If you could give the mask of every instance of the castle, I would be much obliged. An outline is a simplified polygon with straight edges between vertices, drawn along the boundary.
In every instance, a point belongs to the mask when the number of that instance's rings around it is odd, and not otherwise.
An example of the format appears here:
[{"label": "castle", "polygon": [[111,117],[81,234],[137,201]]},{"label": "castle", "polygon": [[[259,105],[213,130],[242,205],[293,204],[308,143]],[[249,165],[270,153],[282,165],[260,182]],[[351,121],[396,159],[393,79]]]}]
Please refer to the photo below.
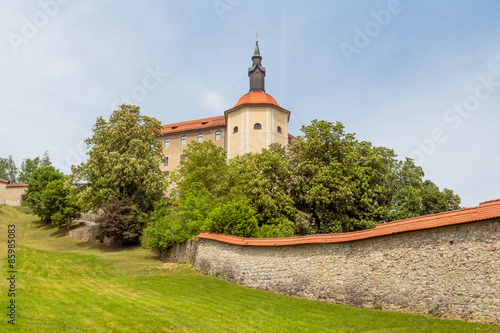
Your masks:
[{"label": "castle", "polygon": [[175,169],[184,158],[183,151],[191,141],[201,142],[210,140],[216,145],[222,147],[226,150],[228,159],[250,152],[257,152],[273,143],[277,143],[286,146],[294,137],[288,133],[288,124],[290,117],[290,111],[281,107],[273,97],[265,92],[265,83],[266,69],[261,65],[262,58],[257,40],[252,60],[252,66],[247,69],[250,83],[250,89],[248,93],[242,96],[232,108],[224,111],[224,115],[208,118],[163,125],[162,137],[164,158],[162,170],[167,174]]},{"label": "castle", "polygon": [[[233,107],[227,110],[220,116],[163,125],[162,137],[156,139],[162,140],[164,159],[160,169],[167,174],[176,169],[180,162],[184,160],[183,151],[191,141],[201,142],[210,140],[216,145],[224,148],[228,159],[250,152],[257,152],[264,148],[268,148],[273,142],[286,146],[294,137],[288,133],[288,125],[291,112],[281,107],[273,96],[265,92],[265,82],[266,70],[262,65],[262,58],[257,40],[252,58],[252,66],[248,68],[248,73],[250,84],[249,92],[243,95]],[[7,180],[0,179],[0,204],[21,206],[25,197],[26,184],[12,184]]]}]

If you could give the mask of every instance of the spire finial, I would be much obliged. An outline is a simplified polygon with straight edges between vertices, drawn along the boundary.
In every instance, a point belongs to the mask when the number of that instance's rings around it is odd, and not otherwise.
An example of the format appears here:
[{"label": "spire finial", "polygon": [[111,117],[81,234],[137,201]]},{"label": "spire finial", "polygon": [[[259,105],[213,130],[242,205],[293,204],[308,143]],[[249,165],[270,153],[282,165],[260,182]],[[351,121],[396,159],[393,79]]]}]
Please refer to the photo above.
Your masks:
[{"label": "spire finial", "polygon": [[254,53],[254,57],[261,57],[260,54],[260,52],[258,44],[258,40],[256,40],[256,44]]},{"label": "spire finial", "polygon": [[256,41],[258,44],[258,33],[256,33]]}]

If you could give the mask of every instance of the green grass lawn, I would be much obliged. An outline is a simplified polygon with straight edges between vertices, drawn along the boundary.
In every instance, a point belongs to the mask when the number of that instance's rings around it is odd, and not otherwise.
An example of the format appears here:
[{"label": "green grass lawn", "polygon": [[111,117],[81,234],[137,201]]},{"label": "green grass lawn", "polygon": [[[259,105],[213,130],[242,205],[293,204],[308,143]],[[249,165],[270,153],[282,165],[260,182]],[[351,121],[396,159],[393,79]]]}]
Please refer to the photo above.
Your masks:
[{"label": "green grass lawn", "polygon": [[[454,332],[500,332],[500,327],[445,320],[422,316],[348,307],[299,299],[243,287],[197,273],[187,265],[162,263],[152,252],[139,247],[119,248],[82,242],[67,238],[66,229],[58,230],[46,225],[33,216],[25,213],[23,208],[0,206],[0,231],[2,266],[0,284],[2,288],[0,301],[3,312],[0,331],[39,332]],[[6,308],[10,299],[7,295],[7,224],[16,224],[16,308],[17,314],[15,327],[7,323]]]}]

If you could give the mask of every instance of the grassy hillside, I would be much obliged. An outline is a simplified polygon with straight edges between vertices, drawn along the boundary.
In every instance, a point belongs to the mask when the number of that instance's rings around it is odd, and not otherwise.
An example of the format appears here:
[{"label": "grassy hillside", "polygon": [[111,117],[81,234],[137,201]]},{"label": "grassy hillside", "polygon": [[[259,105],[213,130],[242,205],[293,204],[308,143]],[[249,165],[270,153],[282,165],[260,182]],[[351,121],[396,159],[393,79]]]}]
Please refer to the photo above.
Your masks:
[{"label": "grassy hillside", "polygon": [[162,263],[154,254],[139,247],[121,249],[67,239],[65,229],[57,230],[38,221],[36,217],[26,214],[23,208],[0,206],[0,250],[2,259],[0,284],[2,289],[0,303],[4,312],[9,303],[7,273],[7,224],[16,224],[16,323],[15,327],[7,323],[8,317],[3,314],[0,331],[39,332],[270,332],[479,332],[500,332],[500,328],[457,321],[449,321],[421,316],[354,308],[304,300],[251,289],[199,274],[186,265]]}]

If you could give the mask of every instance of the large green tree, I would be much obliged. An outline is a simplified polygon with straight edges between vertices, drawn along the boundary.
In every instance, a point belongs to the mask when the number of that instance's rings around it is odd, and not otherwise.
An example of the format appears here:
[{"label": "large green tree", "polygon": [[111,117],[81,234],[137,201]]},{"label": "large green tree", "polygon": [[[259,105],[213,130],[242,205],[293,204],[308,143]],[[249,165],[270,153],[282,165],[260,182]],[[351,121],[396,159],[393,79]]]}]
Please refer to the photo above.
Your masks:
[{"label": "large green tree", "polygon": [[227,163],[226,152],[223,148],[214,144],[210,141],[198,142],[192,141],[184,151],[183,153],[185,160],[181,162],[177,170],[173,172],[169,180],[170,185],[169,187],[173,189],[171,194],[181,200],[185,196],[205,190],[212,200],[216,202],[226,198],[232,186],[233,181],[229,171],[229,167]]},{"label": "large green tree", "polygon": [[63,174],[52,166],[44,166],[34,170],[27,184],[27,201],[31,208],[34,214],[38,215],[43,221],[50,222],[53,214],[58,211],[58,208],[51,205],[57,198],[57,194],[54,194],[55,187],[52,184],[52,190],[46,192],[48,185],[54,181],[62,181],[64,177]]},{"label": "large green tree", "polygon": [[59,228],[66,224],[69,230],[70,225],[72,221],[80,216],[80,208],[74,196],[70,195],[73,189],[68,183],[68,179],[65,177],[49,182],[41,194],[40,199],[42,205],[46,216],[50,216],[50,223],[54,226]]},{"label": "large green tree", "polygon": [[163,158],[162,145],[155,137],[160,137],[162,127],[159,121],[151,117],[141,115],[139,106],[127,105],[123,104],[112,113],[108,121],[99,116],[93,128],[93,136],[85,140],[88,147],[88,160],[73,169],[73,178],[79,189],[79,198],[85,210],[96,209],[113,198],[130,200],[140,211],[146,211],[152,208],[154,203],[163,196],[166,186],[165,176],[160,169],[160,165]]},{"label": "large green tree", "polygon": [[230,172],[233,177],[233,185],[231,189],[233,197],[242,196],[254,210],[259,226],[266,230],[265,236],[292,236],[294,232],[305,233],[302,223],[305,215],[297,209],[292,196],[292,189],[297,185],[289,167],[288,162],[284,157],[286,152],[283,146],[274,144],[268,149],[264,149],[259,153],[248,153],[230,160]]},{"label": "large green tree", "polygon": [[50,166],[51,164],[48,151],[45,152],[42,158],[38,156],[32,159],[28,158],[24,159],[21,164],[21,168],[17,180],[18,183],[28,183],[29,180],[34,171],[39,167]]},{"label": "large green tree", "polygon": [[343,125],[339,122],[335,123],[314,120],[311,125],[302,127],[303,134],[290,148],[290,163],[293,173],[297,178],[297,184],[294,195],[295,201],[299,209],[311,214],[312,218],[312,223],[319,232],[343,232],[364,229],[375,225],[370,216],[377,213],[378,206],[374,197],[377,193],[377,183],[381,182],[376,177],[375,172],[369,168],[372,163],[369,156],[363,157],[368,149],[357,142],[353,134],[345,133]]},{"label": "large green tree", "polygon": [[287,156],[293,176],[298,184],[294,186],[293,197],[298,210],[311,214],[314,227],[320,232],[344,232],[368,228],[382,222],[428,214],[459,208],[460,198],[448,189],[442,191],[431,181],[425,180],[422,168],[415,165],[410,158],[400,162],[393,150],[383,147],[375,147],[369,142],[356,140],[354,134],[346,133],[342,124],[314,120],[310,125],[302,127],[303,134],[291,145]]}]

